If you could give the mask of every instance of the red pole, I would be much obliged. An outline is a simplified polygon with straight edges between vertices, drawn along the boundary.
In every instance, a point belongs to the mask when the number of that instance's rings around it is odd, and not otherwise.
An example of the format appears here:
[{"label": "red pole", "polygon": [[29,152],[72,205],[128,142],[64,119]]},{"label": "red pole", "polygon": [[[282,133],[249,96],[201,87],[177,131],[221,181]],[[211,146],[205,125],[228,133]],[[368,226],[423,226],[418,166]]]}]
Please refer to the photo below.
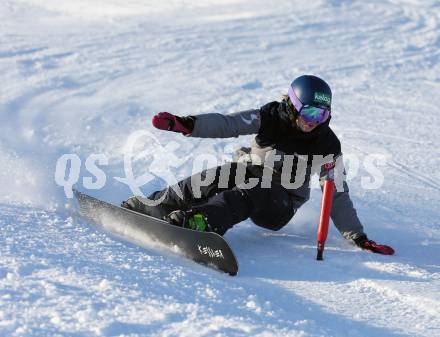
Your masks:
[{"label": "red pole", "polygon": [[323,260],[323,254],[325,242],[327,237],[331,211],[332,207],[332,202],[334,186],[333,172],[333,168],[331,168],[327,175],[324,183],[322,200],[321,203],[321,212],[320,217],[317,234],[317,260]]}]

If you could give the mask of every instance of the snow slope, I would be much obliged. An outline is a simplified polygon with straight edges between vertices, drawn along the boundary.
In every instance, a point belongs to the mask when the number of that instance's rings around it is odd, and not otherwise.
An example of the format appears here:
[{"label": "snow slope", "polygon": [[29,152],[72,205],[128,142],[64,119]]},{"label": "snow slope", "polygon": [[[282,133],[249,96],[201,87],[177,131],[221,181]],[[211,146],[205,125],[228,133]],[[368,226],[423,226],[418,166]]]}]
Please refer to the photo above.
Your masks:
[{"label": "snow slope", "polygon": [[[227,336],[440,336],[440,243],[439,212],[440,198],[438,97],[440,90],[440,4],[436,1],[278,1],[242,0],[166,1],[117,0],[105,1],[4,0],[0,7],[0,336],[98,335]],[[117,203],[132,194],[129,187],[114,177],[124,177],[124,157],[127,136],[142,129],[151,135],[139,145],[134,172],[141,176],[147,168],[158,175],[142,188],[146,192],[163,187],[169,177],[183,178],[192,172],[195,157],[210,154],[210,167],[229,159],[235,148],[248,144],[252,137],[220,140],[192,139],[153,130],[149,120],[158,111],[171,111],[179,114],[215,112],[227,113],[260,106],[283,95],[291,80],[303,72],[323,76],[331,85],[334,93],[332,127],[340,138],[350,177],[351,196],[370,238],[396,247],[397,255],[386,257],[361,252],[343,240],[333,227],[330,231],[324,263],[315,261],[315,240],[320,194],[316,187],[308,204],[280,232],[268,232],[245,221],[226,234],[240,262],[239,276],[232,278],[152,247],[138,247],[75,218],[62,188],[55,183],[56,162],[62,154],[76,154],[82,164],[77,186],[93,195]],[[106,156],[108,165],[101,165],[107,177],[104,189],[88,190],[81,179],[90,175],[84,164],[92,153]],[[371,153],[385,156],[380,167],[384,184],[378,189],[366,189],[371,179],[367,164]]]}]

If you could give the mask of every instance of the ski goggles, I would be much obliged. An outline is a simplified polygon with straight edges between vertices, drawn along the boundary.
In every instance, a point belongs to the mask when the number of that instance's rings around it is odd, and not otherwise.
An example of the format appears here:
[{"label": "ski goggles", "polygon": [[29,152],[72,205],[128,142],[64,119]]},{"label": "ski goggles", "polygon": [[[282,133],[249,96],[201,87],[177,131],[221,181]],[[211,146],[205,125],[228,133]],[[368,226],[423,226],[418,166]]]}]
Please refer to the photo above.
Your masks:
[{"label": "ski goggles", "polygon": [[292,103],[298,112],[300,117],[307,123],[321,123],[325,122],[328,118],[330,114],[330,109],[326,107],[315,106],[307,104],[303,104],[298,98],[292,88],[293,87],[289,87],[288,91],[288,95]]}]

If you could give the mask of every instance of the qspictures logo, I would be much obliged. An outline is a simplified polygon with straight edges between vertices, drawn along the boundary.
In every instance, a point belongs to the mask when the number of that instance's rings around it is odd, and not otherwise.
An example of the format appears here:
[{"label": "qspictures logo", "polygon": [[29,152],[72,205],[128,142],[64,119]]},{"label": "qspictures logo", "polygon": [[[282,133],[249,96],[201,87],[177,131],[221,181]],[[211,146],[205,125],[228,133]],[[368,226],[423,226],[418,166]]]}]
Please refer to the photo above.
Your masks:
[{"label": "qspictures logo", "polygon": [[[310,178],[313,174],[320,176],[330,170],[334,176],[336,191],[344,191],[344,182],[353,179],[362,172],[367,176],[360,176],[361,187],[368,190],[380,188],[384,181],[384,176],[378,166],[384,166],[387,158],[381,154],[369,154],[362,159],[354,154],[344,154],[344,158],[340,156],[326,155],[313,155],[310,159],[308,155],[278,153],[275,149],[267,152],[262,159],[259,154],[248,153],[239,158],[229,156],[227,147],[223,152],[227,158],[219,159],[217,155],[210,153],[201,153],[193,156],[188,163],[189,158],[180,154],[180,144],[173,141],[162,142],[147,130],[138,130],[129,135],[123,150],[122,166],[124,175],[122,177],[108,176],[108,172],[105,168],[109,165],[109,160],[105,154],[90,153],[85,160],[75,153],[68,153],[61,156],[57,160],[54,177],[57,185],[63,188],[67,198],[73,198],[73,186],[81,183],[85,189],[94,190],[104,188],[109,178],[113,178],[117,182],[127,186],[134,195],[143,197],[148,206],[157,206],[166,198],[169,189],[157,199],[149,200],[142,190],[144,186],[154,181],[162,181],[183,200],[183,193],[179,184],[180,179],[175,175],[175,171],[185,163],[192,167],[190,178],[192,192],[196,198],[202,198],[202,189],[218,183],[218,188],[227,188],[230,178],[234,180],[235,185],[243,189],[251,189],[258,185],[262,188],[271,189],[273,179],[289,190],[304,188],[319,188],[319,183],[315,186],[311,185]],[[247,178],[248,166],[258,167],[262,169],[262,174]],[[236,168],[232,177],[232,161],[236,161]],[[349,164],[349,174],[346,174],[344,162]],[[218,166],[220,171],[210,169]]]}]

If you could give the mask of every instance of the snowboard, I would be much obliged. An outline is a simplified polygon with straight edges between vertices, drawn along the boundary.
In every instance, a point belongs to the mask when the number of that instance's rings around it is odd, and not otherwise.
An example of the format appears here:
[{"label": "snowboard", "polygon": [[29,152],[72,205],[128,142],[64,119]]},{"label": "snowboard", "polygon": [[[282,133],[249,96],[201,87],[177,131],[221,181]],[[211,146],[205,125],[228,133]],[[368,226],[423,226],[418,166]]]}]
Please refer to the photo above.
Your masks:
[{"label": "snowboard", "polygon": [[172,251],[181,253],[186,257],[198,263],[209,266],[232,275],[236,275],[238,271],[238,264],[235,256],[232,250],[223,237],[213,232],[201,232],[172,225],[165,221],[140,213],[114,205],[90,196],[74,189],[74,194],[79,206],[79,213],[82,218],[104,228],[108,228],[107,223],[117,224],[119,228],[125,228],[133,233],[139,233],[146,236],[152,241],[164,245]]}]

